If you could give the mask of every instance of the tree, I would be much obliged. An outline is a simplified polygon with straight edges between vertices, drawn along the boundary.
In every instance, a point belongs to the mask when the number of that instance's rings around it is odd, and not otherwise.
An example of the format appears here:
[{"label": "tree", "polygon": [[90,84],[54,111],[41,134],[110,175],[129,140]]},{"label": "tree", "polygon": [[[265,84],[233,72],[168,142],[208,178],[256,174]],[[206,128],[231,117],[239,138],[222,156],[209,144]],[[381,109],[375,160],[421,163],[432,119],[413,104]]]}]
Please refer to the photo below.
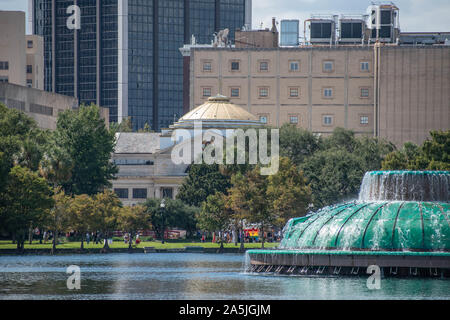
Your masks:
[{"label": "tree", "polygon": [[180,200],[164,199],[165,204],[164,208],[161,208],[162,199],[148,199],[144,205],[145,211],[158,238],[162,238],[165,232],[166,228],[177,227],[185,229],[189,232],[193,230],[196,226],[195,213],[199,210],[194,207],[187,205]]},{"label": "tree", "polygon": [[357,196],[365,170],[359,158],[353,153],[349,153],[345,150],[339,149],[331,149],[329,150],[320,151],[307,159],[301,167],[307,178],[308,183],[310,184],[313,196],[314,205],[319,208],[328,205],[350,198]]},{"label": "tree", "polygon": [[132,247],[132,239],[135,234],[140,230],[145,229],[149,229],[151,226],[148,215],[146,215],[144,207],[140,206],[131,207],[125,206],[120,211],[118,219],[118,223],[122,231],[124,231],[130,234],[129,245],[130,251]]},{"label": "tree", "polygon": [[209,195],[206,201],[202,205],[201,211],[197,215],[197,219],[199,228],[206,231],[213,232],[218,232],[222,235],[219,240],[220,244],[220,253],[223,249],[223,244],[224,240],[223,235],[224,231],[228,229],[232,222],[232,212],[227,205],[228,197],[222,193],[218,192],[213,195]]},{"label": "tree", "polygon": [[270,201],[267,196],[267,190],[268,180],[266,176],[260,175],[260,169],[258,165],[255,168],[244,175],[240,173],[233,176],[232,180],[233,186],[229,189],[230,201],[230,206],[234,212],[241,212],[249,223],[257,223],[260,227],[261,230],[262,248],[264,248],[265,237],[264,236],[265,228],[275,222],[276,218],[271,209],[270,211]]},{"label": "tree", "polygon": [[390,153],[382,163],[383,170],[441,170],[446,171],[450,170],[450,130],[445,131],[430,131],[431,140],[427,139],[420,147],[409,142],[405,143],[402,149]]},{"label": "tree", "polygon": [[35,173],[26,168],[14,166],[9,173],[5,192],[2,195],[6,206],[4,211],[4,223],[17,240],[17,249],[23,250],[27,232],[30,227],[34,227],[42,224],[54,204],[52,197],[52,191],[45,179],[41,178]]},{"label": "tree", "polygon": [[276,215],[277,224],[280,228],[285,225],[287,221],[291,218],[304,216],[307,212],[309,205],[312,201],[311,193],[311,189],[307,184],[302,172],[293,164],[289,158],[282,157],[280,160],[279,172],[274,175],[268,177],[267,196],[270,202],[270,209],[274,215]]},{"label": "tree", "polygon": [[47,217],[45,225],[48,229],[52,231],[53,235],[52,246],[52,255],[56,250],[56,246],[58,242],[58,236],[60,232],[68,231],[70,224],[69,208],[71,204],[71,198],[65,195],[64,191],[58,188],[53,196],[54,206],[50,211]]},{"label": "tree", "polygon": [[420,148],[416,145],[412,143],[408,142],[404,144],[402,149],[389,153],[385,158],[382,163],[382,170],[414,170],[416,166],[415,162],[420,153]]},{"label": "tree", "polygon": [[91,231],[96,221],[100,226],[101,222],[101,215],[97,221],[95,215],[97,214],[96,210],[98,209],[97,204],[93,198],[87,195],[78,195],[70,200],[68,211],[70,218],[70,227],[81,235],[81,242],[80,249],[83,250],[85,237],[87,232]]},{"label": "tree", "polygon": [[176,198],[181,200],[185,203],[192,206],[200,207],[202,203],[207,199],[209,195],[213,195],[218,192],[226,193],[227,189],[232,185],[229,177],[221,173],[219,165],[215,164],[211,165],[203,164],[194,164],[189,167],[188,176],[183,183]]},{"label": "tree", "polygon": [[280,129],[280,156],[289,157],[294,164],[299,165],[303,162],[305,158],[310,156],[322,147],[323,142],[321,138],[315,135],[310,131],[295,126],[290,124],[284,124]]},{"label": "tree", "polygon": [[121,123],[111,123],[110,126],[111,131],[116,132],[114,133],[121,132],[132,132],[132,124],[131,117],[126,117],[128,118],[123,119]]},{"label": "tree", "polygon": [[111,232],[117,229],[118,225],[118,219],[120,211],[122,208],[122,204],[116,194],[110,190],[105,190],[104,192],[96,194],[93,198],[94,202],[94,210],[92,228],[101,232],[105,241],[103,251],[105,252],[109,250],[108,240]]},{"label": "tree", "polygon": [[62,150],[69,159],[71,164],[70,177],[65,176],[59,184],[63,187],[66,193],[72,195],[78,195],[83,194],[94,195],[111,186],[110,180],[114,179],[114,175],[118,172],[117,168],[110,160],[115,144],[115,135],[113,131],[107,129],[104,120],[100,118],[99,107],[92,105],[88,107],[82,106],[77,110],[68,110],[63,112],[58,115],[57,128],[54,133],[54,137],[53,141],[56,147]]}]

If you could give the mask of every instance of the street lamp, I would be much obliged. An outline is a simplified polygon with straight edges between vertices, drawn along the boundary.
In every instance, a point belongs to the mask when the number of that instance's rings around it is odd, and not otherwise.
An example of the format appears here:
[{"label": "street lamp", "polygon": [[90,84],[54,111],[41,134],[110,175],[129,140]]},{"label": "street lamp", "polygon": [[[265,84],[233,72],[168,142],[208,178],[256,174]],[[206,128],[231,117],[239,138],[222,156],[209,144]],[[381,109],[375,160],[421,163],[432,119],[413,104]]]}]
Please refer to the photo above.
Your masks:
[{"label": "street lamp", "polygon": [[160,204],[161,211],[162,223],[162,244],[164,244],[164,235],[165,231],[164,220],[164,213],[165,203],[165,199],[163,198]]}]

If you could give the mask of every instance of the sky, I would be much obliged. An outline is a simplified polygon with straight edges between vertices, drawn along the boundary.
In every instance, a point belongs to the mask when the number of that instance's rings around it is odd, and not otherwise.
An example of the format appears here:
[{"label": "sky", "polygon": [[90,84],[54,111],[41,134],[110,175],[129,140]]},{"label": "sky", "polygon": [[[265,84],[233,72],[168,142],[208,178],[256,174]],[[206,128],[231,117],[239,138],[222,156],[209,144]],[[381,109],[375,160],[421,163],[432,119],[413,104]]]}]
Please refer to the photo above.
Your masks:
[{"label": "sky", "polygon": [[[301,19],[300,33],[303,33],[303,21],[311,16],[311,14],[364,14],[371,1],[367,0],[253,0],[253,29],[259,29],[261,25],[265,28],[270,28],[272,17],[276,17],[277,20],[286,19]],[[400,8],[400,24],[402,32],[418,32],[416,31],[430,32],[434,31],[439,32],[445,31],[450,32],[450,0],[395,0],[394,3]],[[27,12],[28,0],[0,0],[0,10],[17,10]]]}]

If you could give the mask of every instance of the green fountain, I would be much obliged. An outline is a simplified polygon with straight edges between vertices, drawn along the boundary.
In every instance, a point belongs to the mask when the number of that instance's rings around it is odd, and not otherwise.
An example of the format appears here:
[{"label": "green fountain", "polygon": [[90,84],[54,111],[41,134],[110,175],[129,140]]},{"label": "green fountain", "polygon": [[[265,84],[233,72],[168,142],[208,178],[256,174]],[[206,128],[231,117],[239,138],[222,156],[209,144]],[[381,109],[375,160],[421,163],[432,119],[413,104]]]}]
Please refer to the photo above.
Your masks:
[{"label": "green fountain", "polygon": [[327,207],[304,217],[291,219],[283,230],[283,238],[279,248],[272,250],[247,250],[246,272],[287,274],[320,275],[353,275],[366,274],[368,267],[372,265],[379,266],[383,276],[450,277],[450,171],[378,171],[366,173],[362,182],[359,199],[355,201]]}]

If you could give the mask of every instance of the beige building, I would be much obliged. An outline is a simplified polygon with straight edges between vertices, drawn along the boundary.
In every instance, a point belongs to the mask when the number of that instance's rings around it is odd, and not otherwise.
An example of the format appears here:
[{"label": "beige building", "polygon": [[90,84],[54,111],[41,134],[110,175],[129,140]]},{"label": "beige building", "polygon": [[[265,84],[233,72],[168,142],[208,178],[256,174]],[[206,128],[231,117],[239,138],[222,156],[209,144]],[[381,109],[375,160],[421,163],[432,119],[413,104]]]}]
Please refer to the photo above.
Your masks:
[{"label": "beige building", "polygon": [[292,48],[213,48],[191,46],[190,50],[181,50],[184,56],[189,56],[189,91],[185,91],[185,101],[189,101],[189,109],[196,108],[212,95],[221,94],[231,97],[232,102],[247,109],[264,123],[275,126],[291,123],[320,134],[328,134],[338,127],[350,129],[356,133],[383,137],[399,145],[409,141],[420,144],[429,136],[429,130],[450,129],[450,101],[449,97],[450,79],[450,46],[423,46],[419,47],[391,45],[369,46],[338,45],[334,46],[307,46]]},{"label": "beige building", "polygon": [[332,48],[324,47],[284,48],[266,49],[192,48],[190,60],[190,109],[204,103],[208,97],[219,93],[230,97],[232,102],[246,109],[251,113],[258,116],[261,122],[274,126],[280,126],[289,123],[320,133],[328,134],[336,127],[342,127],[354,130],[357,134],[373,134],[374,125],[373,74],[373,47],[351,47],[340,46]]},{"label": "beige building", "polygon": [[187,175],[185,172],[188,165],[174,165],[171,159],[171,146],[165,146],[164,137],[159,133],[118,133],[116,137],[116,147],[112,159],[119,169],[119,173],[116,176],[117,179],[112,181],[114,191],[119,197],[124,205],[133,205],[144,202],[149,198],[175,198],[184,179]]},{"label": "beige building", "polygon": [[450,46],[434,45],[413,47],[405,46],[386,46],[377,48],[376,54],[379,64],[375,73],[378,90],[378,98],[375,102],[377,112],[376,135],[387,139],[399,145],[409,141],[420,144],[428,137],[431,130],[450,130]]},{"label": "beige building", "polygon": [[0,82],[7,82],[25,86],[26,84],[26,49],[25,26],[25,13],[18,11],[0,11]]},{"label": "beige building", "polygon": [[26,36],[25,23],[25,13],[20,11],[0,11],[0,81],[43,90],[44,86],[44,57],[43,38],[36,35],[30,36]]},{"label": "beige building", "polygon": [[35,35],[27,35],[26,38],[27,43],[26,56],[26,81],[28,87],[35,88],[40,90],[44,90],[44,55],[43,57],[44,48],[43,37]]}]

